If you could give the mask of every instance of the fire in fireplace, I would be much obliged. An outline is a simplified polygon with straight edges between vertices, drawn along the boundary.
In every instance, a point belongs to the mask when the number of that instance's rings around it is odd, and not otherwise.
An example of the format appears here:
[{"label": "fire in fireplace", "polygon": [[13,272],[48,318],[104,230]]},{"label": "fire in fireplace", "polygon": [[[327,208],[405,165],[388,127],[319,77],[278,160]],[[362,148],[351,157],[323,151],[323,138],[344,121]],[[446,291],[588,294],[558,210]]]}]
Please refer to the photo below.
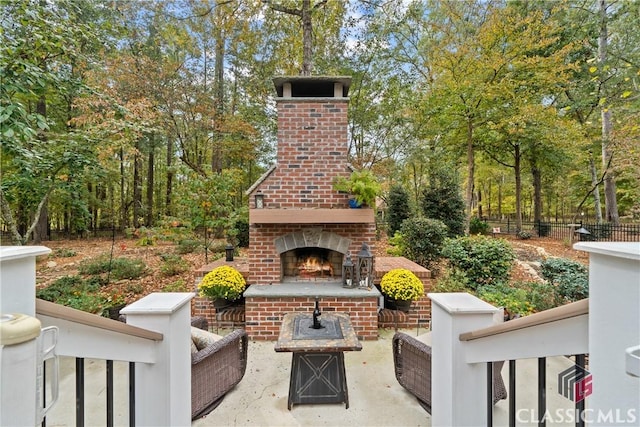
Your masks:
[{"label": "fire in fireplace", "polygon": [[283,279],[291,281],[292,280],[304,281],[307,280],[341,280],[341,272],[342,254],[338,252],[322,248],[299,248],[282,254]]}]

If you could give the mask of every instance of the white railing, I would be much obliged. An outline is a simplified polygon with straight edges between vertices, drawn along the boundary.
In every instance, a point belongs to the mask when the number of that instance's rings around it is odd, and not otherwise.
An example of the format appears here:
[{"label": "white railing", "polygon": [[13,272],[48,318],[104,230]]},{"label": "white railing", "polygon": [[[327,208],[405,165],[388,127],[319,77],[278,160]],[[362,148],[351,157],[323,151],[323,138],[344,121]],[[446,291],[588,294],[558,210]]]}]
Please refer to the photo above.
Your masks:
[{"label": "white railing", "polygon": [[[142,426],[173,425],[186,426],[191,424],[191,412],[190,303],[193,293],[172,293],[150,294],[120,311],[128,316],[126,324],[43,301],[35,300],[35,264],[37,256],[49,254],[50,250],[44,247],[0,247],[0,314],[21,314],[30,319],[37,318],[43,327],[57,327],[58,335],[55,353],[60,356],[136,362],[135,377],[135,424]],[[0,347],[0,404],[0,425],[37,425],[44,416],[39,398],[45,382],[39,377],[38,337],[29,337],[24,341]]]},{"label": "white railing", "polygon": [[[586,242],[575,244],[575,249],[590,252],[589,290],[591,299],[495,326],[498,309],[468,294],[428,294],[432,301],[432,426],[461,426],[482,424],[488,419],[486,362],[589,353],[588,371],[591,375],[591,383],[585,391],[587,395],[584,413],[580,415],[587,425],[632,425],[640,421],[640,379],[627,373],[625,357],[628,348],[638,345],[640,340],[640,243],[611,243]],[[531,378],[533,389],[536,380]]]}]

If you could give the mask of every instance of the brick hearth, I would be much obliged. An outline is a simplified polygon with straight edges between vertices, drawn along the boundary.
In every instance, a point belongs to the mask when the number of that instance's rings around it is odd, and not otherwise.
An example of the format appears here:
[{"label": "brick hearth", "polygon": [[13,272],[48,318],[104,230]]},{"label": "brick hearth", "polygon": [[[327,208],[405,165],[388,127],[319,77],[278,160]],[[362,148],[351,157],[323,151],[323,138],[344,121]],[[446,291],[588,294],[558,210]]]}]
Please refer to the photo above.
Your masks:
[{"label": "brick hearth", "polygon": [[[298,292],[293,292],[288,284],[266,285],[255,285],[249,288],[270,289],[269,295],[262,295],[258,292],[245,292],[245,300],[244,327],[252,338],[258,340],[276,340],[282,319],[286,313],[298,311],[313,311],[316,296],[320,297],[322,311],[339,311],[349,314],[359,338],[365,340],[377,340],[379,327],[390,328],[425,328],[429,326],[431,312],[430,301],[426,296],[431,286],[430,271],[403,257],[375,257],[376,286],[387,271],[396,268],[405,268],[415,273],[421,280],[425,287],[425,296],[413,303],[409,313],[386,309],[379,304],[379,292],[354,290],[340,288],[338,284],[332,284],[333,289],[321,290],[326,284],[319,282],[308,282],[301,284]],[[232,263],[221,259],[198,269],[196,285],[206,273],[221,265],[229,265],[239,270],[246,279],[249,275],[249,264],[247,258],[236,258]],[[211,301],[205,298],[195,297],[192,304],[192,314],[206,317],[212,326],[216,326],[216,312]],[[307,292],[306,297],[300,292]],[[224,319],[228,322],[235,319]]]}]

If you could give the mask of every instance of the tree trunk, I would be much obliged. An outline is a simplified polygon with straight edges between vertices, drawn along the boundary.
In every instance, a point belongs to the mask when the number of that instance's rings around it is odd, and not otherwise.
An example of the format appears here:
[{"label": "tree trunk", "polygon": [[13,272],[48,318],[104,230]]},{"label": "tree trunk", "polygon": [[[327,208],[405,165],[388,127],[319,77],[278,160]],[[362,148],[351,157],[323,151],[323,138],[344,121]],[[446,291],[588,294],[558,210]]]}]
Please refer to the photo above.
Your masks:
[{"label": "tree trunk", "polygon": [[128,219],[126,197],[125,190],[126,186],[125,175],[124,152],[123,148],[120,148],[119,154],[120,160],[120,191],[121,225],[121,229],[127,228],[128,224]]},{"label": "tree trunk", "polygon": [[172,166],[173,160],[173,141],[171,135],[167,139],[167,155],[166,160],[167,170],[166,179],[165,202],[165,216],[172,216],[172,186],[174,174]]},{"label": "tree trunk", "polygon": [[480,188],[477,192],[477,198],[478,214],[478,218],[482,219],[483,215],[482,202],[482,194]]},{"label": "tree trunk", "polygon": [[133,166],[134,164],[133,179],[133,224],[134,228],[138,228],[141,226],[142,212],[142,172],[140,152],[140,142],[139,139],[136,143]]},{"label": "tree trunk", "polygon": [[498,214],[498,219],[501,220],[503,219],[502,210],[502,186],[504,183],[504,177],[503,174],[498,182],[498,208],[497,206]]},{"label": "tree trunk", "polygon": [[212,131],[212,153],[211,166],[214,173],[221,173],[223,168],[221,131],[222,129],[222,122],[224,115],[224,68],[225,44],[224,35],[220,25],[216,33],[215,62],[215,100],[214,123],[214,127]]},{"label": "tree trunk", "polygon": [[[601,107],[602,135],[602,158],[603,170],[605,174],[604,187],[606,220],[616,225],[619,224],[619,219],[616,195],[616,184],[614,174],[609,168],[611,163],[612,152],[611,148],[612,120],[612,114],[608,99]],[[600,68],[600,72],[603,73],[606,66],[607,58],[608,39],[607,18],[607,4],[606,0],[600,0],[599,4],[600,20],[600,30],[598,42],[598,61]],[[603,75],[601,83],[602,96],[608,97],[608,93],[606,87],[606,80]]]},{"label": "tree trunk", "polygon": [[310,0],[303,0],[302,5],[302,16],[303,38],[303,54],[302,75],[307,76],[311,76],[313,69],[313,59],[312,54],[313,38]]},{"label": "tree trunk", "polygon": [[145,222],[147,227],[153,227],[153,222],[154,178],[154,163],[155,155],[154,157],[155,145],[155,134],[151,134],[149,140],[149,152],[148,157],[147,178],[146,187],[147,185],[146,202],[146,220]]},{"label": "tree trunk", "polygon": [[520,147],[519,143],[516,143],[514,149],[514,163],[515,185],[515,196],[516,230],[518,232],[522,230],[522,220],[521,197],[521,168],[520,161],[521,163]]},{"label": "tree trunk", "polygon": [[473,137],[473,124],[471,118],[467,118],[467,161],[468,175],[466,193],[466,203],[465,232],[468,233],[471,214],[474,191],[474,181],[475,163]]},{"label": "tree trunk", "polygon": [[[33,239],[33,244],[38,244],[45,240],[49,240],[48,235],[48,210],[46,204],[41,211],[39,217],[35,218],[36,226],[34,230]],[[42,95],[38,100],[36,107],[36,112],[46,118],[47,113],[46,99]],[[46,138],[42,132],[38,138],[43,142]],[[25,236],[26,239],[29,236]]]},{"label": "tree trunk", "polygon": [[593,155],[590,151],[589,156],[589,165],[592,184],[594,188],[593,194],[594,198],[594,205],[596,221],[600,225],[603,221],[599,188],[597,174]]},{"label": "tree trunk", "polygon": [[534,222],[539,222],[542,218],[543,203],[542,205],[542,188],[541,172],[540,168],[532,163],[532,176],[534,195],[533,193],[534,198],[533,203],[534,213],[533,218]]}]

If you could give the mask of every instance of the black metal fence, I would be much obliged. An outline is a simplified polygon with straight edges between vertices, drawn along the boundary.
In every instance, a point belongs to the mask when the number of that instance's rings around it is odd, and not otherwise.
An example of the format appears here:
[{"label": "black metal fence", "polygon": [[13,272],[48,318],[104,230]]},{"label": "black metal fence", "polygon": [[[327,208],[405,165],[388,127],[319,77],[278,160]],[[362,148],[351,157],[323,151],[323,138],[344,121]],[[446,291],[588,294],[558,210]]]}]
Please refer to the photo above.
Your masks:
[{"label": "black metal fence", "polygon": [[[602,224],[584,222],[570,223],[537,221],[539,222],[523,222],[521,231],[530,232],[533,236],[542,237],[549,237],[557,240],[586,241],[618,241],[633,242],[640,241],[640,224],[626,224],[614,225],[610,223],[600,223]],[[500,233],[516,235],[518,231],[515,221],[511,220],[499,221],[489,220],[490,230],[494,228],[500,228]]]}]

